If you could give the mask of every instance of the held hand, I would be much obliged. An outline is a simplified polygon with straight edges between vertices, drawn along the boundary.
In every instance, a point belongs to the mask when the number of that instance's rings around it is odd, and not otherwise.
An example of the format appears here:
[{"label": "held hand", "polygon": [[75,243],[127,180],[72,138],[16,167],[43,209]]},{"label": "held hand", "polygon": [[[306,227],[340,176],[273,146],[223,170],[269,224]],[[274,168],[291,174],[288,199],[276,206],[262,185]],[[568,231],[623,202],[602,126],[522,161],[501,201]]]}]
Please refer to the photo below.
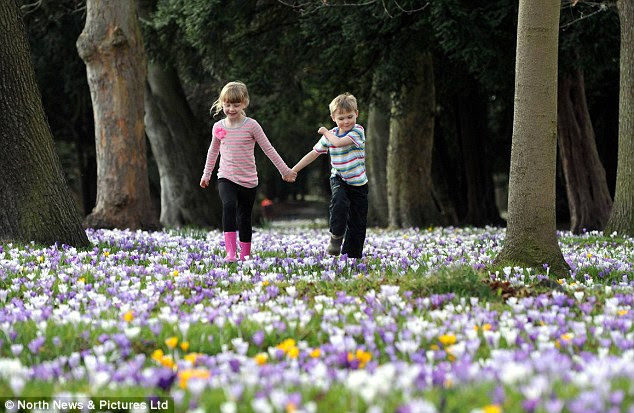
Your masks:
[{"label": "held hand", "polygon": [[324,135],[327,131],[328,133],[328,129],[322,126],[322,127],[319,128],[318,133]]},{"label": "held hand", "polygon": [[290,183],[295,182],[297,176],[297,172],[296,172],[292,170],[289,173],[283,176],[283,180]]},{"label": "held hand", "polygon": [[200,185],[202,188],[206,188],[208,186],[210,179],[210,178],[203,177],[201,178]]}]

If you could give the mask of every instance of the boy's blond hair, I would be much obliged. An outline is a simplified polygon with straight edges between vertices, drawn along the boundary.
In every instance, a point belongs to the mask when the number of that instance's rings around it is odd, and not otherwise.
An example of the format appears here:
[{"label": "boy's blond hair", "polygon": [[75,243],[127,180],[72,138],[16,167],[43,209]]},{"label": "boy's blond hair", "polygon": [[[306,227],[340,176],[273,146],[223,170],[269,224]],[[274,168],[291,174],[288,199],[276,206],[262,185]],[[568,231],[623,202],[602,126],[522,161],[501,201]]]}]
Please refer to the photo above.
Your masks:
[{"label": "boy's blond hair", "polygon": [[357,101],[355,97],[351,94],[346,92],[337,96],[337,97],[333,99],[329,105],[331,115],[333,115],[337,112],[344,113],[357,111]]},{"label": "boy's blond hair", "polygon": [[249,103],[249,96],[247,88],[243,82],[237,81],[233,81],[226,84],[221,91],[219,96],[210,109],[210,114],[212,111],[214,116],[218,114],[222,109],[224,102],[231,103],[245,103],[247,107]]}]

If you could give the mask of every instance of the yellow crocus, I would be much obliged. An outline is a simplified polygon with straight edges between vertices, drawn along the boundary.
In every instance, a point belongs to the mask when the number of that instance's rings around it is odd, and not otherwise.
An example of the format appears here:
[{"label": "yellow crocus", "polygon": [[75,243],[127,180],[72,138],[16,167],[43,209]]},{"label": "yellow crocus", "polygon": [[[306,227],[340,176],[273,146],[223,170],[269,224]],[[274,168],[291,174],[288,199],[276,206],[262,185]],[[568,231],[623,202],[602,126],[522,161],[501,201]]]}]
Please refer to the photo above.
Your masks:
[{"label": "yellow crocus", "polygon": [[160,362],[164,355],[164,354],[163,350],[159,349],[157,349],[152,353],[151,358],[156,361],[158,361]]},{"label": "yellow crocus", "polygon": [[179,380],[179,384],[181,388],[186,388],[187,384],[190,379],[208,379],[212,375],[208,370],[202,369],[186,369],[179,372],[178,375]]},{"label": "yellow crocus", "polygon": [[291,358],[297,358],[299,354],[299,350],[297,347],[293,347],[289,349],[288,348],[287,355]]},{"label": "yellow crocus", "polygon": [[130,323],[134,318],[134,313],[131,311],[127,311],[127,312],[123,314],[123,318],[126,322]]},{"label": "yellow crocus", "polygon": [[282,350],[285,354],[289,352],[289,350],[295,347],[296,346],[296,342],[293,338],[288,338],[276,346],[277,349]]},{"label": "yellow crocus", "polygon": [[483,413],[502,413],[502,409],[501,406],[497,405],[488,405],[483,407]]},{"label": "yellow crocus", "polygon": [[451,345],[455,344],[457,340],[455,335],[451,334],[447,334],[445,335],[441,335],[439,338],[439,340],[443,346]]},{"label": "yellow crocus", "polygon": [[178,343],[178,337],[177,339],[176,335],[165,340],[165,344],[166,344],[168,348],[172,349],[175,348]]},{"label": "yellow crocus", "polygon": [[257,364],[259,365],[263,365],[267,363],[268,359],[268,354],[264,353],[258,353],[254,358]]},{"label": "yellow crocus", "polygon": [[174,360],[173,359],[170,355],[165,355],[161,358],[160,362],[163,366],[169,368],[173,368],[175,364]]},{"label": "yellow crocus", "polygon": [[359,361],[359,368],[364,368],[367,363],[372,359],[372,357],[371,353],[365,351],[358,349],[360,350],[357,350],[355,355],[356,357]]},{"label": "yellow crocus", "polygon": [[189,353],[184,356],[184,359],[189,362],[194,366],[198,357],[198,353]]}]

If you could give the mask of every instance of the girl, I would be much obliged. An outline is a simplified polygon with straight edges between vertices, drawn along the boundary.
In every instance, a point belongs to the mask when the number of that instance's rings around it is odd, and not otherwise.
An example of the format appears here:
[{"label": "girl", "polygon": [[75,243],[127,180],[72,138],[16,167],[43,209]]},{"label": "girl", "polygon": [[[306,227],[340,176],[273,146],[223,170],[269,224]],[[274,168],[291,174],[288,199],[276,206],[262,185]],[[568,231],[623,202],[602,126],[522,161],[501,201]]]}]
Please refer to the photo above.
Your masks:
[{"label": "girl", "polygon": [[208,186],[218,155],[221,154],[218,172],[218,190],[223,206],[222,222],[226,249],[226,261],[234,262],[236,258],[236,229],[238,229],[241,249],[240,254],[241,261],[250,255],[252,232],[251,214],[255,199],[258,182],[254,153],[254,149],[256,141],[286,181],[293,182],[298,175],[289,168],[271,144],[257,121],[246,116],[245,110],[249,104],[249,97],[246,85],[241,82],[230,82],[224,86],[219,96],[210,110],[215,116],[222,110],[226,118],[214,123],[212,141],[207,154],[206,162],[200,185],[203,189]]}]

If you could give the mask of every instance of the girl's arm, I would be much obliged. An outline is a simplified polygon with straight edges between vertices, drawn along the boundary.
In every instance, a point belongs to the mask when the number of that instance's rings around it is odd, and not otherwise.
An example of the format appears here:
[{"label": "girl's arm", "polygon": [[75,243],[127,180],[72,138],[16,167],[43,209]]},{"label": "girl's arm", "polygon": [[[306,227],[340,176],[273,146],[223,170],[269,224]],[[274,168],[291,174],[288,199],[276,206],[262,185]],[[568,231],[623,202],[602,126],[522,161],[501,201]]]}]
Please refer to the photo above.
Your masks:
[{"label": "girl's arm", "polygon": [[293,171],[298,172],[311,163],[319,157],[320,153],[314,150],[312,150],[303,157],[292,169]]},{"label": "girl's arm", "polygon": [[206,161],[203,173],[201,180],[200,186],[204,188],[208,185],[210,179],[217,160],[220,148],[220,141],[213,135],[212,141],[209,147],[206,159]]}]

